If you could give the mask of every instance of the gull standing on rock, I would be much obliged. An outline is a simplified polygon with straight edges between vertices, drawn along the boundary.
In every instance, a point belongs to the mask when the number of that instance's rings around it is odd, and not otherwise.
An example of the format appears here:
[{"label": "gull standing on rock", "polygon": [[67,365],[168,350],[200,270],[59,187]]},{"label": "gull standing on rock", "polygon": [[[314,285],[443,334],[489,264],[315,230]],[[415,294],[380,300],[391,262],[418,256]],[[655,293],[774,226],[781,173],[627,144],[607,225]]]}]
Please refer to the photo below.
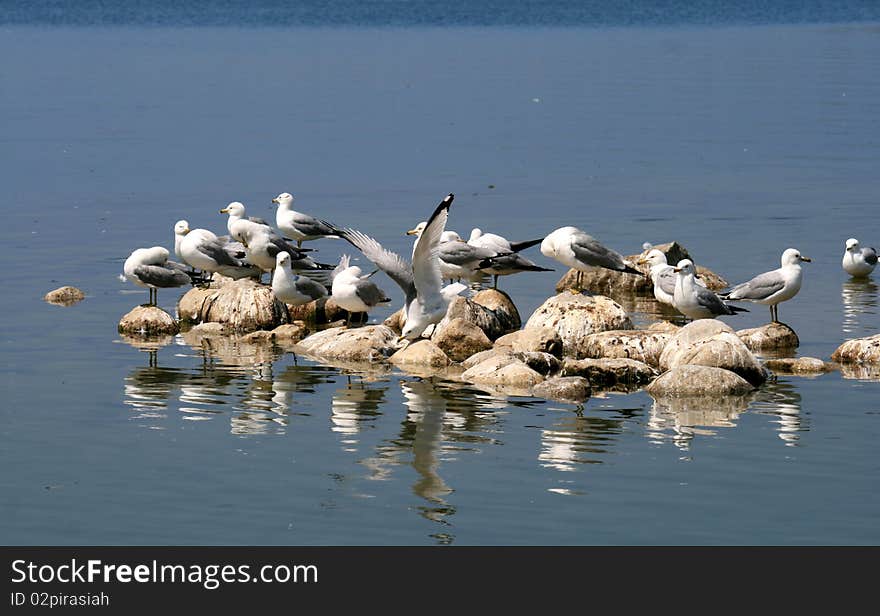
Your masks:
[{"label": "gull standing on rock", "polygon": [[[661,251],[657,249],[649,249],[648,253],[637,261],[640,264],[650,264],[650,275],[653,285],[653,293],[658,302],[672,306],[674,306],[674,295],[677,277],[673,266],[668,264],[666,255]],[[697,277],[695,280],[696,284],[705,287],[705,283]]]},{"label": "gull standing on rock", "polygon": [[[477,274],[478,265],[482,260],[504,254],[512,254],[508,252],[500,253],[493,249],[474,246],[464,241],[456,231],[444,231],[441,236],[437,251],[442,279],[452,281],[463,279],[472,280],[479,278]],[[405,232],[409,235],[420,236],[427,223],[423,220],[415,228]]]},{"label": "gull standing on rock", "polygon": [[599,267],[627,273],[643,275],[640,271],[630,266],[619,253],[604,246],[594,238],[574,226],[567,226],[555,230],[545,237],[541,245],[541,251],[545,256],[552,258],[577,271],[576,285],[580,288],[582,281],[582,272],[589,271],[589,267]]},{"label": "gull standing on rock", "polygon": [[377,305],[388,303],[392,301],[376,284],[369,279],[372,274],[363,275],[360,267],[350,265],[350,256],[342,255],[339,264],[334,272],[331,295],[336,304],[348,312],[347,326],[350,325],[351,313],[367,313]]},{"label": "gull standing on rock", "polygon": [[878,261],[878,252],[873,248],[867,247],[861,248],[859,242],[856,238],[851,238],[846,241],[845,248],[845,252],[842,261],[842,268],[853,277],[866,277],[873,271]]},{"label": "gull standing on rock", "polygon": [[498,280],[499,276],[515,274],[526,271],[553,271],[552,269],[544,268],[516,253],[542,242],[543,238],[518,242],[511,242],[502,236],[491,233],[484,233],[480,228],[473,228],[467,244],[479,248],[491,250],[497,252],[495,256],[485,258],[479,262],[477,267],[483,272],[493,276],[493,288],[497,289]]},{"label": "gull standing on rock", "polygon": [[338,239],[338,236],[334,234],[332,225],[324,221],[304,213],[293,210],[292,206],[294,198],[290,193],[284,192],[271,200],[278,205],[276,213],[276,225],[283,235],[296,241],[298,247],[302,247],[302,242],[322,238],[329,238]]},{"label": "gull standing on rock", "polygon": [[195,269],[212,273],[216,272],[222,275],[235,279],[259,276],[263,271],[243,261],[245,253],[244,246],[237,242],[229,242],[223,240],[207,229],[190,229],[187,220],[181,220],[176,223],[174,228],[175,238],[175,254],[185,263]]},{"label": "gull standing on rock", "polygon": [[274,296],[286,304],[301,305],[328,295],[328,291],[323,285],[304,276],[297,275],[291,268],[291,255],[286,252],[279,252],[276,257],[276,266],[273,273],[271,285]]},{"label": "gull standing on rock", "polygon": [[778,323],[778,304],[792,298],[799,292],[802,282],[802,273],[801,262],[811,262],[810,258],[802,256],[798,249],[788,248],[782,253],[781,262],[781,267],[775,270],[763,273],[742,284],[737,285],[727,292],[720,295],[725,299],[750,301],[770,306],[771,317],[772,323]]},{"label": "gull standing on rock", "polygon": [[712,318],[722,315],[731,315],[741,312],[748,312],[748,310],[725,303],[717,294],[698,284],[695,278],[695,267],[690,259],[682,259],[673,270],[676,274],[676,278],[673,299],[673,305],[679,312],[692,319]]},{"label": "gull standing on rock", "polygon": [[123,275],[125,279],[139,286],[149,288],[149,305],[154,307],[157,303],[157,288],[173,288],[193,283],[194,279],[192,275],[187,273],[184,265],[168,260],[170,254],[168,250],[160,246],[155,246],[150,248],[141,248],[134,250],[124,263],[123,268]]},{"label": "gull standing on rock", "polygon": [[411,265],[395,253],[384,248],[374,239],[354,229],[334,229],[335,233],[353,245],[402,288],[405,295],[404,315],[405,321],[402,332],[402,338],[413,340],[418,339],[429,326],[440,322],[445,315],[450,302],[459,293],[467,289],[464,284],[456,283],[441,288],[442,282],[437,249],[448,218],[448,210],[454,198],[451,192],[437,207],[427,222],[423,232],[416,241],[413,251],[413,261]]}]

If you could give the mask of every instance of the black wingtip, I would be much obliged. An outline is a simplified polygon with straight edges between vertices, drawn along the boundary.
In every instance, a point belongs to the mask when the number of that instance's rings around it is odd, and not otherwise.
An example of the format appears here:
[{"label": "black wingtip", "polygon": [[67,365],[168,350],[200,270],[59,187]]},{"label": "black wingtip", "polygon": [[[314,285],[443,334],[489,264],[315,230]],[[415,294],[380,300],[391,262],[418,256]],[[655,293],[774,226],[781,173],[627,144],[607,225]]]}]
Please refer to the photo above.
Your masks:
[{"label": "black wingtip", "polygon": [[523,250],[541,243],[544,238],[537,239],[518,242],[510,242],[511,248],[514,252],[519,252]]},{"label": "black wingtip", "polygon": [[741,307],[732,305],[730,304],[726,304],[733,314],[735,314],[741,312],[750,312],[750,310],[746,308]]},{"label": "black wingtip", "polygon": [[625,273],[641,275],[644,275],[644,272],[640,271],[639,270],[627,265],[623,271]]}]

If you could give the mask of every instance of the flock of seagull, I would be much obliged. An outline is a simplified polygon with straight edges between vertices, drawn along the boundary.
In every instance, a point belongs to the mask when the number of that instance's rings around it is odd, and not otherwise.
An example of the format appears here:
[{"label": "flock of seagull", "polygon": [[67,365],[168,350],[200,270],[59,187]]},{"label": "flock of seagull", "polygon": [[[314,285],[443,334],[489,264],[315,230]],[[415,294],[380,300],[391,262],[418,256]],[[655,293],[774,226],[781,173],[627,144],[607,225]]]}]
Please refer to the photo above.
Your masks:
[{"label": "flock of seagull", "polygon": [[[191,229],[186,219],[174,224],[174,253],[181,262],[171,261],[169,251],[161,246],[135,249],[124,263],[122,278],[150,290],[149,303],[155,306],[157,289],[207,283],[214,272],[235,279],[251,277],[261,281],[264,273],[270,273],[272,293],[285,304],[300,305],[329,295],[348,313],[364,313],[393,300],[370,279],[378,270],[382,271],[403,290],[405,319],[401,338],[415,340],[445,316],[449,303],[467,287],[461,280],[473,281],[484,275],[492,275],[496,289],[499,277],[526,271],[551,271],[523,257],[520,252],[539,243],[541,254],[577,271],[575,289],[580,290],[582,273],[597,267],[642,276],[623,256],[576,227],[564,226],[539,239],[511,243],[503,237],[474,228],[468,240],[445,228],[454,194],[446,195],[429,217],[406,233],[416,236],[410,261],[383,247],[377,240],[356,229],[343,228],[293,209],[293,195],[285,192],[271,200],[277,205],[275,228],[261,218],[247,217],[244,204],[233,202],[219,212],[227,215],[227,235],[219,236],[206,229]],[[670,266],[664,253],[647,245],[638,263],[649,265],[655,298],[693,320],[748,311],[728,302],[745,301],[769,305],[772,323],[778,322],[778,304],[796,296],[802,285],[801,263],[811,260],[792,247],[782,253],[780,268],[761,274],[720,294],[710,291],[696,275],[696,268],[689,258]],[[343,253],[337,266],[314,261],[302,242],[328,238],[345,240],[356,248],[379,269],[366,274]],[[855,238],[846,240],[842,268],[855,278],[870,275],[878,261],[877,250],[861,246]]]}]

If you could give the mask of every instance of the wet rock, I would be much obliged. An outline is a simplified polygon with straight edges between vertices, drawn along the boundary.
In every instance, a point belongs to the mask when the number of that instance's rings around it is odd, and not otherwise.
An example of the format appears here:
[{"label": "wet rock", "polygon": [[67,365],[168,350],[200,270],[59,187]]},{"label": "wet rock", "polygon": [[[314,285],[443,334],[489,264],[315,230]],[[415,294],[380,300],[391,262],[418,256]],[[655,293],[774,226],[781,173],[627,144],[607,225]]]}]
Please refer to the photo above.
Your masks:
[{"label": "wet rock", "polygon": [[648,331],[653,332],[670,333],[674,334],[678,332],[681,328],[680,326],[668,321],[658,321],[652,324],[645,330]]},{"label": "wet rock", "polygon": [[[660,369],[665,370],[684,365],[697,365],[721,368],[733,371],[755,386],[759,385],[766,380],[767,374],[763,366],[734,332],[721,329],[717,325],[697,326],[700,322],[713,321],[713,319],[703,319],[691,323],[684,327],[669,342],[660,357]],[[710,335],[704,335],[714,330],[718,332]]]},{"label": "wet rock", "polygon": [[540,374],[546,376],[558,372],[561,366],[560,360],[556,357],[548,353],[531,351],[527,352],[518,352],[514,354],[514,357],[528,366]]},{"label": "wet rock", "polygon": [[397,334],[384,325],[372,325],[351,329],[336,327],[314,333],[302,340],[297,346],[301,351],[319,358],[352,362],[369,362],[384,361],[396,352],[400,347]]},{"label": "wet rock", "polygon": [[257,330],[259,331],[252,332],[245,335],[241,336],[241,340],[246,343],[261,343],[265,342],[269,343],[273,340],[273,336],[271,332],[266,330]]},{"label": "wet rock", "polygon": [[194,326],[189,329],[187,333],[193,336],[217,336],[230,334],[226,326],[220,323],[203,323]]},{"label": "wet rock", "polygon": [[388,360],[395,365],[408,366],[419,366],[440,368],[444,368],[450,364],[450,359],[439,346],[430,340],[422,339],[411,343],[407,346],[395,352]]},{"label": "wet rock", "polygon": [[746,394],[754,390],[754,386],[746,380],[732,371],[711,366],[695,365],[682,365],[673,368],[663,374],[646,387],[647,392],[655,398],[665,396],[688,396],[741,395]]},{"label": "wet rock", "polygon": [[505,386],[512,386],[522,388],[529,388],[542,381],[544,377],[530,368],[524,363],[515,359],[509,362],[507,358],[490,358],[466,370],[461,376],[463,381],[479,384]]},{"label": "wet rock", "polygon": [[493,313],[498,321],[497,335],[493,337],[488,331],[487,334],[492,340],[505,333],[519,329],[522,325],[521,318],[517,309],[514,303],[508,294],[500,290],[494,289],[485,289],[475,294],[472,299],[473,302],[484,307]]},{"label": "wet rock", "polygon": [[570,357],[584,357],[583,341],[586,336],[603,331],[614,330],[632,330],[633,326],[625,311],[614,301],[606,297],[570,293],[566,292],[549,298],[532,314],[526,324],[525,328],[544,327],[554,329],[563,342],[563,355]]},{"label": "wet rock", "polygon": [[309,331],[303,322],[299,321],[295,323],[281,325],[271,331],[274,338],[279,341],[297,343],[302,340],[308,335]]},{"label": "wet rock", "polygon": [[770,323],[760,327],[735,331],[737,335],[746,345],[753,352],[782,349],[793,349],[799,347],[799,340],[796,332],[787,325],[780,323]]},{"label": "wet rock", "polygon": [[495,358],[499,361],[503,358],[509,363],[516,360],[512,352],[509,348],[493,348],[475,354],[465,360],[461,364],[461,366],[466,369],[470,368],[490,358]]},{"label": "wet rock", "polygon": [[678,329],[674,336],[668,341],[661,354],[660,367],[664,370],[670,367],[669,360],[683,350],[692,346],[697,342],[706,339],[723,332],[734,333],[733,329],[725,323],[716,319],[700,319]]},{"label": "wet rock", "polygon": [[565,376],[581,376],[587,378],[593,387],[612,387],[620,385],[629,386],[643,385],[649,383],[655,379],[658,373],[650,366],[640,361],[629,359],[566,359],[563,363],[561,374]]},{"label": "wet rock", "polygon": [[73,286],[64,286],[51,291],[46,294],[43,299],[47,302],[55,305],[68,306],[75,304],[84,299],[85,295],[83,291]]},{"label": "wet rock", "polygon": [[869,337],[848,340],[838,347],[832,355],[831,360],[842,363],[880,363],[880,334]]},{"label": "wet rock", "polygon": [[455,362],[461,362],[479,352],[492,348],[492,343],[481,328],[475,324],[462,318],[454,318],[440,323],[431,337],[434,344],[441,349],[449,359]]},{"label": "wet rock", "polygon": [[789,358],[769,359],[765,361],[765,366],[775,373],[794,374],[818,374],[833,371],[835,366],[817,358],[807,357],[802,357],[798,358]]},{"label": "wet rock", "polygon": [[221,323],[238,332],[247,332],[264,329],[272,329],[288,321],[288,311],[284,304],[275,298],[270,287],[258,284],[253,279],[240,279],[216,288],[205,289],[195,288],[187,292],[178,303],[178,314],[187,321]]},{"label": "wet rock", "polygon": [[167,312],[156,306],[141,306],[136,307],[128,313],[122,317],[118,325],[118,332],[133,335],[142,335],[153,336],[161,334],[177,334],[180,329],[176,320]]},{"label": "wet rock", "polygon": [[509,348],[514,352],[534,352],[547,353],[562,358],[563,342],[556,330],[549,327],[528,327],[502,336],[495,341],[495,346],[499,348],[505,347]]},{"label": "wet rock", "polygon": [[591,393],[590,381],[582,377],[573,376],[571,377],[558,377],[549,379],[534,386],[531,393],[535,396],[554,400],[580,402],[588,399]]},{"label": "wet rock", "polygon": [[312,325],[325,325],[351,319],[351,323],[355,324],[366,323],[368,319],[367,313],[351,313],[338,305],[333,298],[328,296],[300,305],[286,305],[289,321],[299,320]]},{"label": "wet rock", "polygon": [[672,333],[636,330],[623,330],[619,331],[609,331],[588,335],[581,344],[583,356],[587,358],[624,359],[632,359],[654,366],[659,366],[660,356],[667,343],[673,337]]},{"label": "wet rock", "polygon": [[853,363],[841,363],[838,366],[842,376],[847,379],[852,379],[868,381],[880,381],[880,363],[871,363],[867,364]]}]

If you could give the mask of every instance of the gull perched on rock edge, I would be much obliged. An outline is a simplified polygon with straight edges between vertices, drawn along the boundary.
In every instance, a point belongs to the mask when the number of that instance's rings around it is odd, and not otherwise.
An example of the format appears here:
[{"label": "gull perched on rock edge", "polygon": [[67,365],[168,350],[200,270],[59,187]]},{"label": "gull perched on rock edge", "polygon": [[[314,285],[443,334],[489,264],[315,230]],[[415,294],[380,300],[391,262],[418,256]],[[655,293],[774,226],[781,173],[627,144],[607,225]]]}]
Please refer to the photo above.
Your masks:
[{"label": "gull perched on rock edge", "polygon": [[351,314],[356,313],[366,314],[375,306],[388,303],[392,301],[376,284],[369,279],[373,274],[362,274],[361,268],[357,266],[350,266],[350,255],[342,255],[339,264],[333,274],[333,278],[331,295],[336,304],[348,312],[347,327],[351,322]]},{"label": "gull perched on rock edge", "polygon": [[577,271],[576,283],[579,289],[582,282],[582,272],[589,271],[589,267],[598,267],[643,276],[642,272],[630,266],[619,253],[606,247],[594,238],[576,227],[567,226],[555,230],[546,236],[541,244],[541,251],[543,255],[552,258]]},{"label": "gull perched on rock edge", "polygon": [[185,263],[195,270],[201,270],[212,274],[216,272],[222,275],[235,279],[258,276],[262,273],[260,269],[247,263],[243,260],[245,248],[242,244],[234,241],[225,241],[206,229],[190,229],[189,224],[186,220],[180,220],[174,225],[175,241],[175,254]]},{"label": "gull perched on rock edge", "polygon": [[690,259],[682,259],[673,270],[676,274],[676,278],[673,299],[673,305],[679,312],[692,319],[712,318],[722,315],[731,315],[741,312],[747,312],[749,310],[725,303],[720,297],[710,290],[697,284],[695,277],[695,267]]},{"label": "gull perched on rock edge", "polygon": [[290,193],[284,192],[271,200],[279,206],[276,212],[276,224],[281,233],[297,242],[297,246],[301,247],[303,241],[313,240],[321,238],[329,238],[338,239],[331,224],[307,214],[293,210],[292,206],[294,198]]},{"label": "gull perched on rock edge", "polygon": [[[673,266],[668,264],[666,255],[661,251],[657,249],[649,249],[648,253],[638,260],[638,264],[649,264],[650,268],[650,275],[653,285],[653,293],[658,302],[672,306],[674,306],[674,295],[677,277]],[[706,287],[705,283],[697,277],[695,281],[698,286]]]},{"label": "gull perched on rock edge", "polygon": [[415,242],[412,265],[408,263],[397,254],[384,248],[374,239],[352,228],[334,229],[335,233],[353,245],[402,288],[405,296],[404,314],[405,320],[401,337],[408,340],[414,340],[420,337],[428,326],[439,323],[445,315],[450,301],[459,293],[467,289],[466,284],[454,283],[442,288],[442,284],[437,249],[448,218],[448,210],[455,196],[451,192],[436,208],[427,222],[423,232]]},{"label": "gull perched on rock edge", "polygon": [[854,238],[849,238],[846,242],[844,255],[842,261],[842,268],[853,277],[866,277],[873,271],[878,261],[878,255],[876,249],[868,247],[861,247],[858,240]]},{"label": "gull perched on rock edge", "polygon": [[141,248],[134,250],[124,263],[123,268],[123,275],[125,279],[139,286],[149,288],[149,306],[155,306],[157,302],[157,288],[173,288],[193,283],[197,278],[187,272],[184,265],[168,260],[170,254],[168,250],[160,246],[155,246],[150,248]]},{"label": "gull perched on rock edge", "polygon": [[802,282],[802,273],[801,262],[811,262],[810,258],[802,256],[796,248],[788,248],[781,254],[781,268],[760,274],[748,281],[735,286],[730,291],[719,294],[722,298],[732,300],[745,300],[770,306],[771,318],[772,323],[778,323],[778,304],[792,298],[799,292]]},{"label": "gull perched on rock edge", "polygon": [[271,287],[275,297],[286,304],[295,305],[301,305],[328,295],[328,291],[323,285],[304,276],[297,275],[291,268],[291,258],[288,252],[279,252],[276,257],[276,266],[273,272]]}]

